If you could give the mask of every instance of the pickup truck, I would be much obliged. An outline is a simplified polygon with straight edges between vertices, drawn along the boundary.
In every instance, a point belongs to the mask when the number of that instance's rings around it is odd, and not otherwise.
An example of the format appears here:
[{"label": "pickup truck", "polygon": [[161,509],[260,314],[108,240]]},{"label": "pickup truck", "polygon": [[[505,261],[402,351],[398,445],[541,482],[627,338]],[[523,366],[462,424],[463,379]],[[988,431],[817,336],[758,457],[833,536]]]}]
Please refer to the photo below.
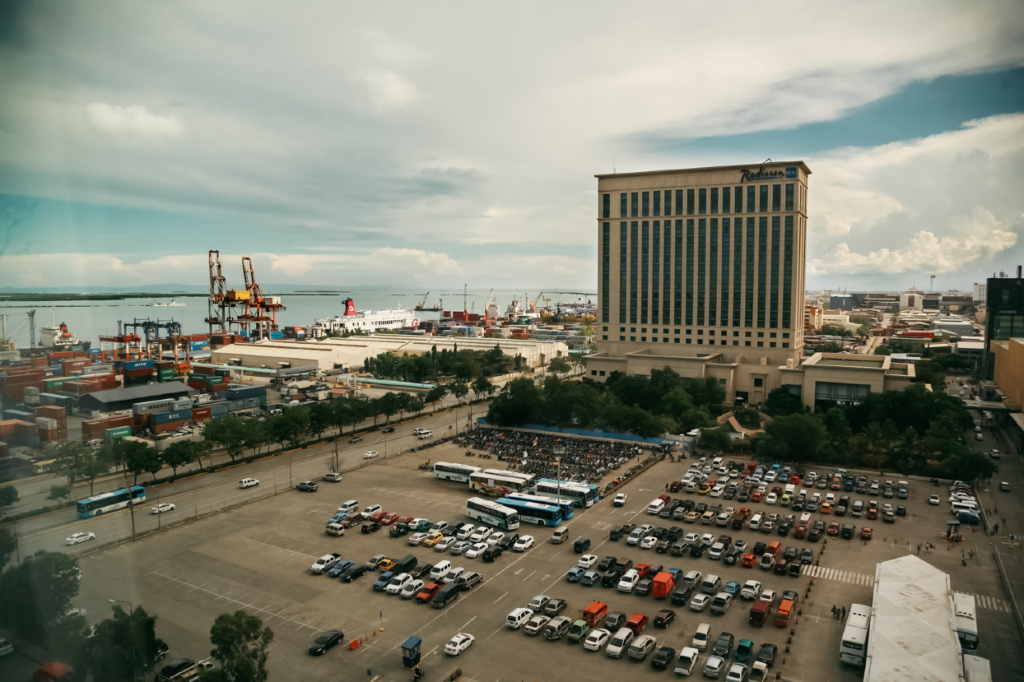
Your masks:
[{"label": "pickup truck", "polygon": [[333,567],[343,556],[339,553],[331,553],[320,557],[311,567],[311,572],[314,574],[321,574]]}]

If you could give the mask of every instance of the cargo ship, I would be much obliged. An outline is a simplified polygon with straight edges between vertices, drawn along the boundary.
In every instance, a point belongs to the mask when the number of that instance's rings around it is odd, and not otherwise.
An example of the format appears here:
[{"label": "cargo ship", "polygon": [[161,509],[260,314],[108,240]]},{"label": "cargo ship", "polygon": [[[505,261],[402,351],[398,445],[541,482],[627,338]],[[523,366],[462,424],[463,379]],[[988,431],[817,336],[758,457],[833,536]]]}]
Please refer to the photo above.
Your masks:
[{"label": "cargo ship", "polygon": [[343,315],[330,318],[317,318],[310,328],[310,336],[317,338],[322,338],[332,333],[360,332],[368,334],[389,329],[412,328],[418,327],[418,322],[413,312],[400,307],[386,310],[372,310],[357,312],[353,299],[349,298],[344,300],[345,310]]},{"label": "cargo ship", "polygon": [[36,348],[43,350],[52,350],[56,351],[71,350],[88,351],[91,345],[91,341],[81,341],[72,333],[68,329],[67,325],[62,322],[59,326],[55,325],[42,327],[40,333],[40,339]]}]

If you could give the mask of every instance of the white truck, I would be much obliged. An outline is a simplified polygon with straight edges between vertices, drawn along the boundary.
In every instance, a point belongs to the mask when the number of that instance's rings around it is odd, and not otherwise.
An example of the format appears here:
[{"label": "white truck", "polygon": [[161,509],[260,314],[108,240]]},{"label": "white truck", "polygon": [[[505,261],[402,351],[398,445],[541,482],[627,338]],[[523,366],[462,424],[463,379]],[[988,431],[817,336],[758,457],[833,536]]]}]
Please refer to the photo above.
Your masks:
[{"label": "white truck", "polygon": [[339,553],[331,553],[320,557],[311,567],[311,572],[314,574],[321,574],[333,567],[343,556]]}]

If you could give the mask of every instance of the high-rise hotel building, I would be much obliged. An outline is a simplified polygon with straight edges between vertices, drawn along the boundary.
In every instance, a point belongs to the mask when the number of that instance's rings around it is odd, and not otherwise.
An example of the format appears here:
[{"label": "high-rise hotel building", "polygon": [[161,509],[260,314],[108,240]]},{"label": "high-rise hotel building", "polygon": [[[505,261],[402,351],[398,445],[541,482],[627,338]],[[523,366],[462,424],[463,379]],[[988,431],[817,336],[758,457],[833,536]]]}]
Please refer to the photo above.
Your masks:
[{"label": "high-rise hotel building", "polygon": [[717,377],[727,392],[727,402],[761,403],[771,390],[783,384],[784,371],[800,365],[803,349],[808,167],[801,161],[598,175],[597,240],[599,251],[599,303],[595,333],[597,351],[587,359],[588,374],[595,380],[604,380],[613,372],[648,374],[667,365],[685,377]]}]

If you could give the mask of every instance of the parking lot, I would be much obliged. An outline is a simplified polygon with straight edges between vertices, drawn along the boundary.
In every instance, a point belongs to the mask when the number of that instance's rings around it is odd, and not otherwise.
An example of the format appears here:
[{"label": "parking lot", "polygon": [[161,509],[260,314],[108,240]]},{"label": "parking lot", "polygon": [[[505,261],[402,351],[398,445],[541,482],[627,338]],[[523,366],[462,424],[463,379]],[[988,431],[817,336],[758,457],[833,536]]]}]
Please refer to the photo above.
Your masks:
[{"label": "parking lot", "polygon": [[[470,522],[465,515],[466,485],[440,481],[414,467],[423,460],[468,461],[451,445],[411,454],[348,473],[340,484],[323,483],[317,493],[284,492],[130,543],[83,554],[82,591],[75,605],[86,607],[91,621],[109,614],[108,599],[127,599],[158,616],[157,634],[169,643],[173,654],[199,659],[209,654],[209,627],[218,614],[241,609],[260,616],[275,632],[269,662],[273,679],[343,680],[371,674],[366,680],[411,680],[402,666],[400,644],[411,634],[423,638],[423,664],[429,681],[461,667],[464,679],[492,682],[517,679],[560,679],[617,672],[635,677],[673,674],[651,670],[649,661],[615,660],[564,640],[553,642],[505,628],[505,615],[540,593],[569,601],[565,614],[576,619],[593,600],[604,601],[610,610],[653,616],[664,607],[675,610],[679,618],[663,631],[649,625],[644,633],[677,650],[689,645],[698,623],[710,623],[713,641],[725,630],[739,639],[776,643],[780,652],[771,673],[787,680],[859,680],[862,671],[839,664],[838,647],[844,624],[833,619],[830,608],[870,603],[875,563],[915,552],[918,543],[934,542],[935,551],[922,551],[921,557],[952,574],[954,589],[977,595],[982,644],[978,654],[993,659],[993,671],[1020,664],[1013,621],[991,562],[981,557],[966,568],[961,565],[960,548],[948,549],[939,536],[948,516],[946,505],[928,506],[928,495],[942,490],[920,482],[911,483],[907,515],[888,525],[874,520],[872,541],[825,539],[816,543],[743,530],[722,529],[647,516],[647,504],[687,470],[689,463],[661,462],[620,488],[630,499],[619,509],[605,498],[589,509],[575,511],[568,543],[552,545],[551,530],[524,525],[517,532],[536,536],[537,544],[523,554],[508,552],[494,562],[447,556],[454,565],[484,574],[483,581],[442,610],[372,591],[372,574],[345,585],[325,575],[311,575],[310,564],[326,552],[337,552],[360,563],[380,552],[396,558],[412,553],[422,562],[436,563],[443,555],[388,536],[387,529],[365,536],[351,528],[342,538],[325,535],[324,524],[343,501],[356,498],[362,507],[376,502],[389,511],[451,522]],[[737,600],[726,614],[699,613],[653,598],[566,582],[564,574],[578,562],[571,540],[582,535],[592,540],[591,554],[718,574],[724,582],[759,580],[767,590],[797,590],[801,600],[788,630],[774,627],[774,611],[763,629],[748,625],[749,601]],[[610,530],[629,521],[666,527],[678,525],[688,532],[724,532],[749,542],[781,540],[783,547],[813,548],[816,560],[796,578],[701,558],[670,556],[608,540]],[[307,646],[320,631],[331,628],[343,629],[346,641],[320,658],[307,655]],[[457,632],[473,633],[477,642],[455,660],[443,655],[444,644]],[[674,493],[698,501],[788,514],[783,508]],[[866,520],[845,518],[859,529]],[[353,638],[362,641],[358,649],[348,649]],[[977,547],[988,541],[979,530]]]}]

